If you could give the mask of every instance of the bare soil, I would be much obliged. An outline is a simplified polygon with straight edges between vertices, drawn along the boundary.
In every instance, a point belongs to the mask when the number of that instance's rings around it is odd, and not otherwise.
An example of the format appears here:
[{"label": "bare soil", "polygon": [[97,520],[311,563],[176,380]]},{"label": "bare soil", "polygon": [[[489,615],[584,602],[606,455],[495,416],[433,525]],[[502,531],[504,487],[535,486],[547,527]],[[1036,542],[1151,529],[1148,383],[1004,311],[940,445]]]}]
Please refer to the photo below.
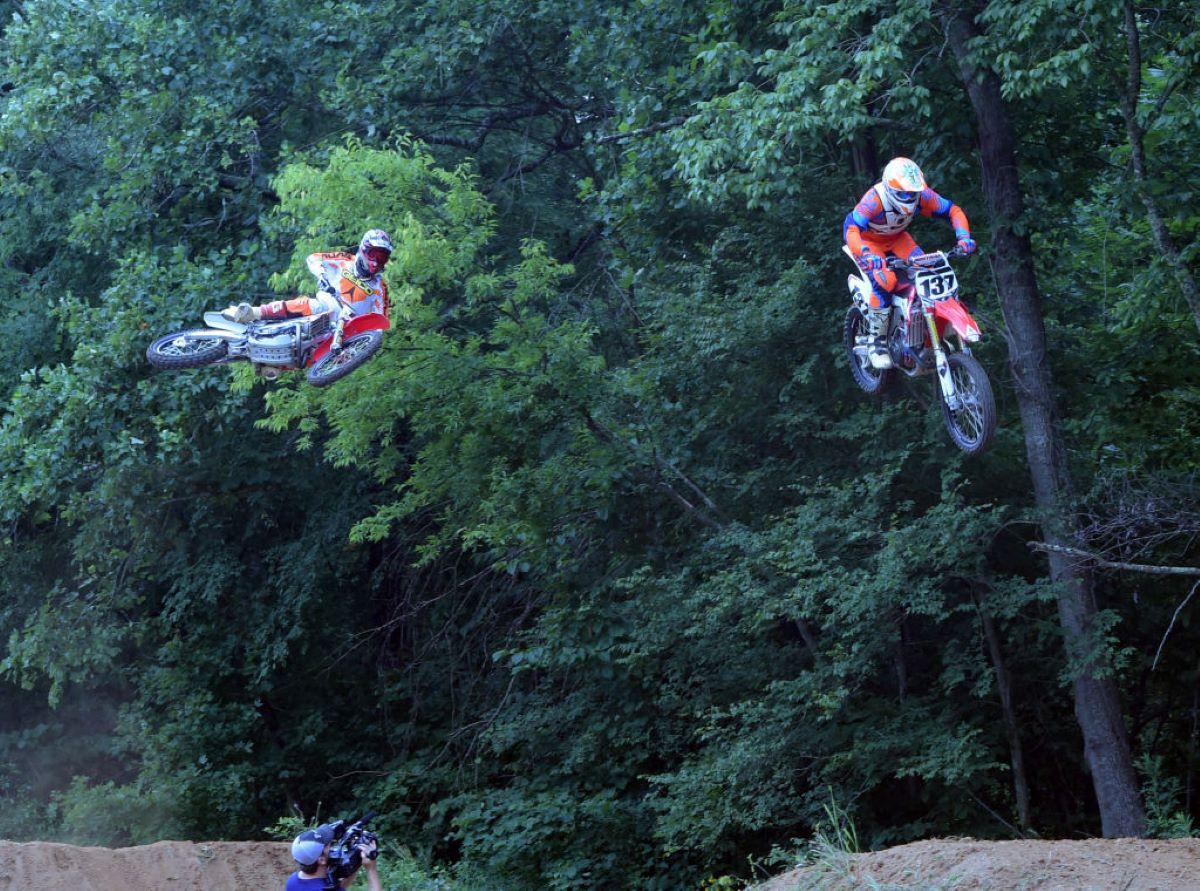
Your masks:
[{"label": "bare soil", "polygon": [[[781,875],[757,887],[756,891],[842,891],[849,888],[877,891],[1093,891],[1200,891],[1200,839],[1163,840],[983,841],[968,839],[933,839],[859,855],[829,855],[820,863]],[[166,841],[140,847],[111,849],[48,843],[17,843],[0,841],[0,891],[277,891],[295,869],[288,843],[224,842],[200,843]]]},{"label": "bare soil", "polygon": [[758,891],[837,891],[844,889],[877,889],[881,891],[963,891],[979,889],[1002,891],[1171,891],[1200,891],[1200,839],[1149,840],[1127,839],[980,841],[969,839],[934,839],[858,855],[831,855],[815,865],[791,871],[756,887]]},{"label": "bare soil", "polygon": [[111,849],[39,842],[19,843],[0,841],[0,891],[173,891],[281,891],[287,878],[296,869],[288,843],[217,842],[205,843],[167,841],[131,848]]}]

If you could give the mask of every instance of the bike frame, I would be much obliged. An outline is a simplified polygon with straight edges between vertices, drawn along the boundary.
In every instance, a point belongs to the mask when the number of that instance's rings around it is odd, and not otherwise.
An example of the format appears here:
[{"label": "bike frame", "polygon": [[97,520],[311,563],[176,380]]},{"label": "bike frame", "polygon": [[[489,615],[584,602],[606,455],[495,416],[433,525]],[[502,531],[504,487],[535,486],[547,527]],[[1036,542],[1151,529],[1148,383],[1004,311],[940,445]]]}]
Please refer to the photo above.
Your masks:
[{"label": "bike frame", "polygon": [[[960,402],[951,374],[944,344],[947,327],[951,328],[959,338],[962,351],[969,355],[968,343],[978,342],[981,334],[979,327],[965,306],[957,297],[957,279],[949,265],[947,255],[942,252],[925,254],[911,262],[899,260],[893,267],[903,267],[911,276],[915,289],[909,300],[909,324],[911,324],[915,300],[919,302],[929,333],[939,385],[947,406],[952,410],[958,410]],[[951,282],[949,292],[944,297],[940,286],[936,292],[927,287],[920,294],[916,286],[921,280],[923,270],[925,275],[934,278],[943,267],[947,271],[939,274]]]},{"label": "bike frame", "polygon": [[[981,329],[965,305],[957,297],[957,278],[953,277],[953,290],[946,296],[931,293],[919,294],[916,287],[922,269],[947,267],[943,275],[952,274],[948,263],[949,255],[940,251],[921,255],[914,263],[893,257],[886,258],[889,268],[905,270],[915,286],[905,302],[894,301],[894,308],[902,313],[909,325],[916,323],[915,314],[919,310],[928,328],[939,386],[947,404],[953,411],[959,408],[959,400],[950,372],[944,344],[948,329],[958,336],[963,353],[970,355],[968,344],[977,342],[981,336]],[[854,301],[862,310],[867,311],[872,290],[869,278],[848,246],[843,245],[843,251],[859,269],[859,274],[848,278]]]},{"label": "bike frame", "polygon": [[[333,332],[320,343],[304,363],[304,367],[310,367],[332,350],[339,349],[345,339],[370,330],[390,330],[390,322],[384,314],[372,312],[352,317],[348,307],[343,306],[340,310]],[[246,326],[227,320],[217,312],[204,313],[204,320],[210,327],[206,329],[195,329],[179,333],[183,336],[191,335],[222,338],[230,343],[230,355],[212,364],[225,364],[246,358]]]}]

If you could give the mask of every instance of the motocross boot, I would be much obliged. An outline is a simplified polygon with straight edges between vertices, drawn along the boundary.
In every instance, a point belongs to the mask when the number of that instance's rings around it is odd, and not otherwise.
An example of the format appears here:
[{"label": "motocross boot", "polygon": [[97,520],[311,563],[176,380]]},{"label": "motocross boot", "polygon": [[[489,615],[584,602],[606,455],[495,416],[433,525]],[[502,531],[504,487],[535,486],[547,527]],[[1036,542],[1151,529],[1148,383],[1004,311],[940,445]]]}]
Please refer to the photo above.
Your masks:
[{"label": "motocross boot", "polygon": [[236,305],[232,305],[221,311],[221,315],[228,320],[241,324],[248,324],[256,320],[259,316],[256,312],[256,308],[244,302]]},{"label": "motocross boot", "polygon": [[893,365],[886,343],[891,310],[887,309],[869,309],[866,314],[868,345],[868,360],[872,368],[879,370],[891,369]]}]

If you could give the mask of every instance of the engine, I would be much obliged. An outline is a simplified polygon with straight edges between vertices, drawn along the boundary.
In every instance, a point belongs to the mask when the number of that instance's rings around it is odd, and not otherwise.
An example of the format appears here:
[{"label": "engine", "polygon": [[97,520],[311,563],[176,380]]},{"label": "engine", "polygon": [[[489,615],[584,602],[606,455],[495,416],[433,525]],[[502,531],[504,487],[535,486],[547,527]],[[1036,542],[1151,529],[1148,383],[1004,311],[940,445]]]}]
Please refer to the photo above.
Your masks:
[{"label": "engine", "polygon": [[260,366],[297,367],[303,364],[305,357],[316,341],[328,334],[331,325],[328,313],[305,318],[296,319],[265,325],[256,329],[249,335],[248,356],[253,363]]}]

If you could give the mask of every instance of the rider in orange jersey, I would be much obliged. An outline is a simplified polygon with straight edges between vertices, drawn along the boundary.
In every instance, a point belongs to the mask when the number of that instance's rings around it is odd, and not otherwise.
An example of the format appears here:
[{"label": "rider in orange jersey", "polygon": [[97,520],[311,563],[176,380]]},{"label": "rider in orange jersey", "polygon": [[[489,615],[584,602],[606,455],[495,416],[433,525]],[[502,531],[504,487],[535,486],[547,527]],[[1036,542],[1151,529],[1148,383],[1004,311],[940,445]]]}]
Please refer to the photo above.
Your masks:
[{"label": "rider in orange jersey", "polygon": [[884,258],[890,255],[906,260],[924,253],[906,230],[918,212],[925,216],[947,217],[954,228],[958,247],[968,254],[976,250],[967,218],[960,207],[929,188],[919,167],[908,158],[896,157],[886,165],[881,181],[866,192],[844,221],[844,240],[872,282],[871,310],[868,314],[868,332],[872,339],[868,356],[872,366],[878,368],[890,368],[891,362],[884,340],[893,294],[909,285],[886,267]]}]

